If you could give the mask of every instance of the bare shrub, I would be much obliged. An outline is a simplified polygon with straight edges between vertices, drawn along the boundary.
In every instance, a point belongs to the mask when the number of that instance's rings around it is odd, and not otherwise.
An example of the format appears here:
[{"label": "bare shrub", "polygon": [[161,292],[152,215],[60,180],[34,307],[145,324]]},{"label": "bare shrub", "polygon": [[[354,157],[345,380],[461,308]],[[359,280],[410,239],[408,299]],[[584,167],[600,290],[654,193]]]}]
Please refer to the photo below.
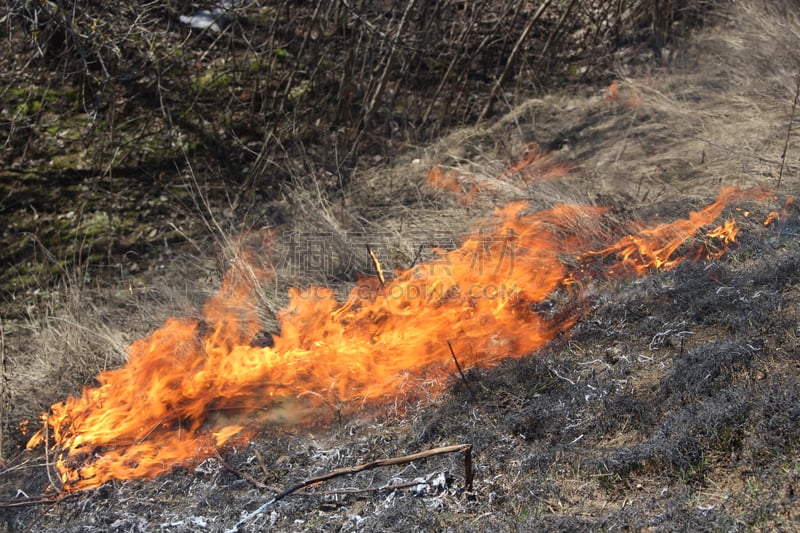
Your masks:
[{"label": "bare shrub", "polygon": [[[26,85],[40,91],[50,83],[77,90],[76,103],[93,117],[82,133],[101,140],[123,128],[126,143],[141,141],[120,155],[109,146],[99,148],[93,166],[118,165],[147,156],[142,142],[201,151],[226,162],[232,150],[264,157],[276,155],[258,148],[263,144],[285,147],[293,157],[304,146],[314,146],[314,160],[334,172],[352,168],[360,154],[385,150],[387,142],[419,142],[453,125],[468,123],[488,114],[496,99],[504,106],[513,105],[515,96],[566,78],[601,77],[614,60],[614,52],[625,47],[650,47],[659,59],[678,34],[696,20],[704,3],[681,1],[653,3],[634,0],[613,3],[582,0],[544,2],[534,13],[528,4],[512,1],[483,0],[476,2],[411,2],[401,8],[397,3],[327,0],[312,6],[290,2],[276,4],[254,0],[207,6],[206,13],[219,13],[217,21],[205,29],[191,29],[185,22],[199,7],[183,2],[125,4],[112,10],[102,2],[83,0],[48,2],[15,0],[5,20],[13,53],[5,58],[4,91]],[[54,104],[44,99],[28,117],[35,123]],[[26,118],[16,114],[5,126],[9,140],[19,133],[7,130]]]}]

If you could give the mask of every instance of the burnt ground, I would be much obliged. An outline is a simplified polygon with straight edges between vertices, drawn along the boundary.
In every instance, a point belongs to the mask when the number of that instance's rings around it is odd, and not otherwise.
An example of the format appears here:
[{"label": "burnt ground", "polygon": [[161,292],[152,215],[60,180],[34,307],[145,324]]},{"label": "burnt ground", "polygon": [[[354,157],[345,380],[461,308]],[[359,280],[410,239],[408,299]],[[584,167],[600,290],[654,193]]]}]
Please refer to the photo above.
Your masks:
[{"label": "burnt ground", "polygon": [[[345,190],[320,194],[313,181],[296,181],[266,192],[253,203],[225,195],[226,183],[185,171],[164,175],[161,165],[134,183],[123,172],[99,175],[86,171],[26,174],[25,180],[67,179],[48,201],[32,187],[31,210],[14,212],[33,245],[5,289],[3,332],[6,395],[0,511],[6,531],[225,531],[294,483],[340,468],[454,444],[473,444],[474,486],[465,488],[463,455],[457,453],[338,477],[282,499],[242,525],[244,531],[373,531],[776,530],[796,530],[800,473],[799,247],[800,213],[793,203],[777,223],[764,227],[762,221],[798,191],[795,135],[787,135],[795,89],[798,24],[787,3],[775,2],[764,8],[758,2],[721,10],[667,66],[640,62],[616,68],[619,95],[610,95],[606,84],[575,84],[528,99],[488,123],[455,130],[436,141],[413,145],[388,164],[381,158],[353,173]],[[298,279],[287,254],[287,235],[315,231],[347,247],[347,235],[378,234],[378,251],[391,269],[414,262],[420,235],[434,234],[445,247],[494,206],[521,197],[537,209],[570,200],[607,205],[614,220],[670,221],[712,201],[721,186],[765,183],[777,188],[778,202],[746,203],[725,211],[742,225],[738,244],[719,260],[691,263],[633,280],[595,280],[585,289],[584,314],[572,329],[544,349],[491,370],[452,375],[445,395],[410,405],[400,402],[375,415],[337,419],[328,427],[265,427],[247,444],[224,448],[192,470],[178,469],[152,480],[115,482],[56,501],[44,450],[25,451],[18,425],[89,383],[100,369],[121,365],[129,342],[153,330],[169,315],[196,314],[238,247],[251,245],[264,225],[277,229],[270,245],[279,273],[262,298],[267,329],[290,284],[313,282],[345,287],[353,281],[352,254],[345,252],[334,269]],[[554,151],[558,160],[572,164],[571,172],[557,181],[521,183],[498,178],[533,142]],[[426,185],[425,173],[436,164],[496,187],[468,207]],[[328,173],[308,171],[324,188]]]}]

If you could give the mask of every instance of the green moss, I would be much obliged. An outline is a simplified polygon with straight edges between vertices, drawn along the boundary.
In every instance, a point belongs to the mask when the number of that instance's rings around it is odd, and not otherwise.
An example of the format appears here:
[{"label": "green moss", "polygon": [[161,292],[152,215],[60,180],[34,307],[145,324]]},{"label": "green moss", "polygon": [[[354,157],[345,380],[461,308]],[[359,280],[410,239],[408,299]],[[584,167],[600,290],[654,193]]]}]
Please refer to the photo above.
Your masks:
[{"label": "green moss", "polygon": [[53,156],[50,160],[51,165],[55,168],[64,170],[71,169],[87,169],[91,167],[85,159],[86,154],[82,152],[78,153],[69,153]]},{"label": "green moss", "polygon": [[199,76],[193,77],[193,85],[196,91],[203,94],[213,93],[226,88],[233,84],[233,76],[228,70],[214,70],[212,69]]},{"label": "green moss", "polygon": [[311,83],[308,81],[303,81],[298,85],[291,89],[288,95],[289,100],[294,100],[299,98],[305,95],[311,88]]},{"label": "green moss", "polygon": [[39,113],[46,104],[55,104],[61,101],[68,102],[73,109],[78,101],[78,91],[74,89],[55,90],[50,88],[44,88],[35,86],[22,89],[10,89],[5,92],[0,102],[6,107],[14,109],[17,115],[30,116]]},{"label": "green moss", "polygon": [[30,93],[30,88],[23,89],[9,88],[5,94],[7,99],[11,101],[18,99],[23,99],[27,97]]},{"label": "green moss", "polygon": [[92,213],[82,219],[77,229],[82,236],[89,237],[95,237],[106,234],[112,229],[112,222],[107,212],[103,211],[99,211]]},{"label": "green moss", "polygon": [[16,114],[21,115],[30,116],[40,111],[42,106],[42,100],[36,99],[30,99],[20,104],[16,108]]}]

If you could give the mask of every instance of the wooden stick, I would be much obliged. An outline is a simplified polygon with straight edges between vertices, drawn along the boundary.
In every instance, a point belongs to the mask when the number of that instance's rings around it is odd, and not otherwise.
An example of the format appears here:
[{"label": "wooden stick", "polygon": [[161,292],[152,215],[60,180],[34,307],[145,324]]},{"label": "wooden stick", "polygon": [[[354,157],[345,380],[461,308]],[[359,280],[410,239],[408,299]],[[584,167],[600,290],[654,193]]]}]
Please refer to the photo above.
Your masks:
[{"label": "wooden stick", "polygon": [[385,279],[382,267],[375,253],[369,244],[366,244],[366,249],[375,269],[377,273],[378,279],[382,288],[386,287],[385,286]]},{"label": "wooden stick", "polygon": [[225,533],[236,533],[241,526],[258,516],[278,501],[304,488],[339,476],[356,473],[363,471],[380,467],[402,464],[437,455],[456,452],[463,452],[465,457],[465,487],[471,491],[473,479],[471,456],[472,444],[460,444],[436,448],[404,456],[382,459],[349,467],[340,468],[319,476],[305,480],[279,493],[254,511],[246,515],[230,529]]},{"label": "wooden stick", "polygon": [[787,153],[794,119],[799,97],[800,97],[800,75],[798,75],[797,80],[796,90],[795,94],[786,136],[785,143],[781,157],[781,161],[776,190],[780,190],[783,172],[784,170],[785,160]]},{"label": "wooden stick", "polygon": [[466,378],[463,372],[449,339],[448,338],[447,342],[450,352],[454,360],[459,373],[464,383],[466,384],[467,382]]},{"label": "wooden stick", "polygon": [[464,445],[463,451],[464,455],[465,484],[465,490],[472,491],[473,485],[473,473],[471,451],[472,453],[472,446],[472,444]]},{"label": "wooden stick", "polygon": [[223,458],[219,452],[219,450],[215,447],[214,449],[215,455],[217,459],[223,467],[233,473],[246,480],[258,488],[268,488],[268,486],[258,480],[249,474],[245,472],[239,470],[235,468],[231,465]]}]

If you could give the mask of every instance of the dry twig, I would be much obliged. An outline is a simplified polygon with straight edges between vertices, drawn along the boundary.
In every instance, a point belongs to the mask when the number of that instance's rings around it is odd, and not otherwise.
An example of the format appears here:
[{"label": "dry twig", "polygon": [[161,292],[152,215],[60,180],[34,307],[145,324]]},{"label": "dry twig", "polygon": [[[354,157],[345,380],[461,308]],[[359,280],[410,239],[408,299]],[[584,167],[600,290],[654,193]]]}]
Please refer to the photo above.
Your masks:
[{"label": "dry twig", "polygon": [[231,465],[223,458],[219,452],[219,450],[215,448],[214,450],[216,458],[224,468],[246,480],[258,488],[270,488],[249,474],[245,472],[241,471],[237,469]]},{"label": "dry twig", "polygon": [[541,4],[533,16],[528,21],[525,27],[508,57],[504,69],[501,74],[496,80],[486,101],[486,103],[478,119],[479,122],[483,121],[490,111],[494,100],[507,77],[509,72],[515,61],[525,41],[536,23],[550,4],[550,0],[547,0]]},{"label": "dry twig", "polygon": [[31,498],[18,501],[0,501],[0,509],[17,508],[40,505],[50,505],[54,506],[60,503],[76,498],[79,495],[74,493],[72,494],[64,494],[53,497]]},{"label": "dry twig", "polygon": [[454,360],[459,373],[462,379],[466,385],[467,381],[460,364],[457,358],[453,348],[450,341],[448,340],[447,339],[447,344],[451,354]]},{"label": "dry twig", "polygon": [[237,532],[243,525],[261,514],[278,501],[306,487],[340,476],[355,473],[380,467],[402,464],[437,455],[458,452],[464,452],[465,478],[465,487],[471,491],[473,479],[471,456],[472,444],[460,444],[436,448],[404,456],[382,459],[350,467],[340,468],[319,476],[305,480],[279,493],[254,511],[249,513],[236,523],[227,533]]},{"label": "dry twig", "polygon": [[60,492],[63,487],[59,487],[55,482],[51,474],[50,467],[49,438],[49,415],[45,415],[44,422],[44,431],[45,465],[45,469],[51,487],[55,492]]},{"label": "dry twig", "polygon": [[264,460],[263,455],[257,450],[259,449],[254,449],[255,456],[260,467],[265,477],[269,476],[269,471]]},{"label": "dry twig", "polygon": [[790,118],[787,129],[787,133],[781,157],[781,161],[777,185],[776,189],[779,190],[781,185],[783,172],[784,171],[785,161],[789,143],[796,110],[798,102],[798,98],[800,97],[800,73],[797,78],[796,87]]}]

